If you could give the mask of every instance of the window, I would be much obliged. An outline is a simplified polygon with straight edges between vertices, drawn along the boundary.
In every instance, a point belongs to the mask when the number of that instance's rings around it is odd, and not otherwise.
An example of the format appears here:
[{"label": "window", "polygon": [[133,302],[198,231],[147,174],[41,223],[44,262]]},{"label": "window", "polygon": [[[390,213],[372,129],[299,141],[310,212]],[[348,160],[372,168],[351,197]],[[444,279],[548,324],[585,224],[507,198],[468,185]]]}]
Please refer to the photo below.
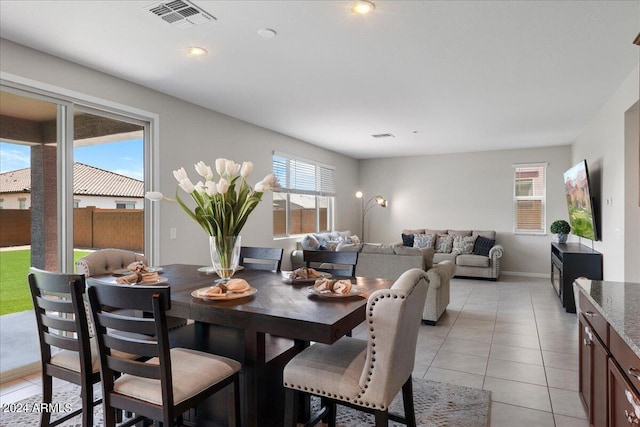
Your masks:
[{"label": "window", "polygon": [[22,210],[26,209],[26,198],[20,198],[18,199],[19,203],[19,209]]},{"label": "window", "polygon": [[2,198],[0,198],[0,209],[4,209],[3,208],[4,199]]},{"label": "window", "polygon": [[328,231],[333,229],[333,210],[335,199],[334,167],[274,152],[273,159],[273,173],[278,179],[281,189],[273,194],[273,230],[274,236],[283,236]]},{"label": "window", "polygon": [[522,164],[514,165],[514,233],[523,234],[544,234],[546,230],[545,220],[546,216],[545,208],[546,190],[546,163],[538,163],[534,164]]},{"label": "window", "polygon": [[80,206],[80,200],[76,199],[74,199],[73,203],[73,207],[75,208],[79,208]]},{"label": "window", "polygon": [[135,202],[116,202],[116,209],[135,209]]}]

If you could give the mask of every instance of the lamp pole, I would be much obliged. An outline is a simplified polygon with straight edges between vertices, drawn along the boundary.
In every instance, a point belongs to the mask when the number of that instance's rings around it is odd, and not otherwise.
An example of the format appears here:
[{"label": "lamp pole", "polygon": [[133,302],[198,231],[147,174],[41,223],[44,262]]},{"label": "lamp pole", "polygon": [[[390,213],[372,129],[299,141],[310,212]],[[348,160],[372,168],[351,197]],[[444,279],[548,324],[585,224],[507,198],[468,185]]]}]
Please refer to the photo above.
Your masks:
[{"label": "lamp pole", "polygon": [[[378,205],[384,208],[387,207],[388,202],[384,197],[380,195],[374,196],[369,199],[365,203],[364,199],[364,195],[360,190],[354,195],[361,200],[361,231],[362,241],[365,241],[364,231],[364,227],[365,217],[367,213],[373,206]],[[374,200],[377,203],[373,204]]]}]

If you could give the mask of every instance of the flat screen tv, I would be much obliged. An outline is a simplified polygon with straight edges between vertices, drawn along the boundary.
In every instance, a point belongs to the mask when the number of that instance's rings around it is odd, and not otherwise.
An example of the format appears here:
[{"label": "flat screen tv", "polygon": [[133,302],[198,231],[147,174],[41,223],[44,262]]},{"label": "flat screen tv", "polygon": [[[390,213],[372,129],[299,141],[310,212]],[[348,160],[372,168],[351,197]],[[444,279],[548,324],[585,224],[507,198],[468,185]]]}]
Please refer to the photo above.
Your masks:
[{"label": "flat screen tv", "polygon": [[592,240],[597,240],[596,220],[595,221],[591,188],[586,160],[582,160],[564,173],[564,180],[566,197],[571,228],[571,233],[584,238]]}]

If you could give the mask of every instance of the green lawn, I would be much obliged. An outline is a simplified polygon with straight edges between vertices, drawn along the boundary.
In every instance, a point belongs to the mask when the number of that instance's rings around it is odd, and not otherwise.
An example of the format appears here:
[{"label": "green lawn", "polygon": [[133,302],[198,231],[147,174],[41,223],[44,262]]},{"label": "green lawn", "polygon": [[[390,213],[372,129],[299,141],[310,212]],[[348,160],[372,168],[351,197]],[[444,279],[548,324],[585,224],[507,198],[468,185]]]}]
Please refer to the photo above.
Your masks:
[{"label": "green lawn", "polygon": [[[27,281],[28,272],[31,264],[30,257],[30,249],[25,250],[5,251],[0,251],[0,315],[8,314],[21,311],[32,309],[32,303]],[[90,253],[89,251],[74,251],[74,260],[81,258]]]}]

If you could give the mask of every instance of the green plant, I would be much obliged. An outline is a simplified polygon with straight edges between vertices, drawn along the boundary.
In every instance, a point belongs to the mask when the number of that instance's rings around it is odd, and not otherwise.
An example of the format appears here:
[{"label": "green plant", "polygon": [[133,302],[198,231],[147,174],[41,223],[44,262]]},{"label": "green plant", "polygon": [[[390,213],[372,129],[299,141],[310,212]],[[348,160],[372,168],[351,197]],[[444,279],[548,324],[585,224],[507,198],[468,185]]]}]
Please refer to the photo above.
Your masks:
[{"label": "green plant", "polygon": [[550,229],[551,233],[558,234],[567,234],[570,232],[571,228],[568,222],[563,220],[556,220],[551,224]]}]

